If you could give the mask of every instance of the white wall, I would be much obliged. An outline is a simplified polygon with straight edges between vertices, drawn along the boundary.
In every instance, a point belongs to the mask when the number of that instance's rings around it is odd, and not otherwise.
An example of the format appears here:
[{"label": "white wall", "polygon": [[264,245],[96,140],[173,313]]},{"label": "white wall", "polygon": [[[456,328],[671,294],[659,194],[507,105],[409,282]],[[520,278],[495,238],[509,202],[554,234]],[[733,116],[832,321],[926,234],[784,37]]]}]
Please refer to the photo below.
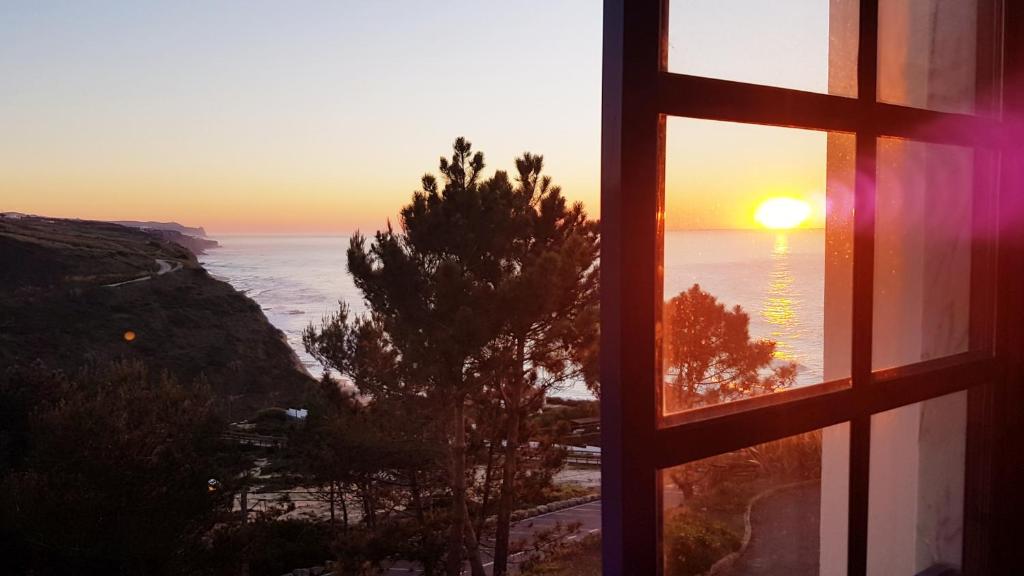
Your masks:
[{"label": "white wall", "polygon": [[[955,148],[885,140],[879,146],[879,199],[876,215],[874,365],[876,369],[908,364],[965,350],[968,343],[971,211],[969,192],[972,184],[973,154]],[[913,574],[937,562],[960,565],[962,555],[966,393],[960,393],[873,416],[869,503],[868,571],[869,575]],[[889,0],[881,3],[880,97],[916,106],[965,111],[974,96],[975,23],[976,0]],[[852,224],[846,211],[851,198],[850,144],[830,136],[827,171],[830,212],[827,223],[825,339],[825,378],[830,379],[849,375],[851,283],[844,258],[852,238]],[[820,574],[827,576],[845,575],[849,440],[848,430],[834,429],[823,434]],[[830,86],[842,91],[856,75],[844,55],[857,44],[848,24],[856,12],[851,0],[830,0]]]}]

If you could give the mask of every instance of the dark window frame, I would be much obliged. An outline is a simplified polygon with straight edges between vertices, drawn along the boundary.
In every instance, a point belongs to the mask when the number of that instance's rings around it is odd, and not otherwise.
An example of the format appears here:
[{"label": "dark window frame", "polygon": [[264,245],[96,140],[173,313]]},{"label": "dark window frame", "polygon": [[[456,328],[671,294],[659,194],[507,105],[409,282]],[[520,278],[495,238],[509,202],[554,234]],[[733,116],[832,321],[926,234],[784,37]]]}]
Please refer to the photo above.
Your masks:
[{"label": "dark window frame", "polygon": [[[1009,119],[1024,95],[1024,83],[1017,77],[998,82],[998,71],[987,65],[978,68],[979,87],[1001,104],[1002,114],[955,114],[877,102],[878,0],[861,0],[856,99],[667,72],[669,0],[605,0],[602,132],[602,474],[604,574],[658,574],[662,569],[660,546],[660,469],[843,422],[850,423],[850,455],[848,576],[866,574],[871,414],[968,389],[968,440],[964,567],[990,566],[989,515],[994,502],[987,469],[992,468],[997,431],[991,426],[1000,395],[996,388],[1019,382],[1022,309],[1013,296],[1023,283],[1019,257],[1024,243],[1021,231],[1011,226],[1021,210],[1014,201],[1020,179],[1019,125]],[[656,327],[661,311],[666,116],[673,116],[852,133],[856,138],[851,379],[706,410],[693,417],[665,421],[658,416],[658,374]],[[1000,220],[999,247],[975,241],[972,250],[970,352],[882,371],[871,371],[873,285],[876,138],[885,136],[993,150],[1000,154],[998,194],[991,208]],[[979,16],[1002,20],[1002,70],[1024,70],[1024,3],[1007,2],[1005,8],[994,3]],[[986,309],[999,309],[999,315],[977,313]],[[975,227],[991,223],[976,219]]]}]

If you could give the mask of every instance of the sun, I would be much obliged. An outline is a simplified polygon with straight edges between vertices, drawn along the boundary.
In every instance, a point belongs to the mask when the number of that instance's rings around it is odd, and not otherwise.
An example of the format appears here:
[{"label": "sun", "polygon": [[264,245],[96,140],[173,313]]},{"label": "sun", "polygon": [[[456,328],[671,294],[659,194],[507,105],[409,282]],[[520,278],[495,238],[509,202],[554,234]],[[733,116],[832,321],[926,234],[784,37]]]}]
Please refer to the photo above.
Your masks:
[{"label": "sun", "polygon": [[757,222],[769,229],[789,229],[797,227],[810,216],[811,208],[807,202],[798,199],[786,197],[778,197],[763,201],[758,207],[754,216]]}]

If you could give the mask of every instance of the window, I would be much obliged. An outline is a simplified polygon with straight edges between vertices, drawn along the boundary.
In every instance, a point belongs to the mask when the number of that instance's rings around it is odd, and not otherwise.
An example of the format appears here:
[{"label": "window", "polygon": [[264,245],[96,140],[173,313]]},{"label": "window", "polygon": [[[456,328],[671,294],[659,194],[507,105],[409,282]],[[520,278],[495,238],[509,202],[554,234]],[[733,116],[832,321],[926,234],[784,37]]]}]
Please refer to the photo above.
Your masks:
[{"label": "window", "polygon": [[[798,552],[782,545],[759,573],[789,574],[792,557],[815,557],[802,570],[821,575],[915,574],[938,564],[972,569],[987,562],[972,530],[973,503],[990,488],[970,453],[985,391],[1007,376],[1006,352],[1016,340],[1001,328],[1014,321],[1015,309],[997,287],[1014,282],[1020,271],[996,264],[1008,249],[999,220],[1016,209],[1005,167],[1008,124],[1002,120],[1013,102],[1002,87],[1003,29],[1021,25],[1017,13],[997,0],[950,3],[928,0],[792,2],[772,15],[764,2],[638,1],[606,1],[602,162],[602,284],[603,535],[605,574],[679,574],[677,533],[696,517],[683,501],[697,502],[706,485],[727,486],[755,466],[776,470],[802,447],[806,461],[777,473],[779,501],[795,526],[806,515],[817,539]],[[782,393],[769,390],[739,399],[690,392],[684,401],[670,389],[678,376],[666,326],[674,321],[666,302],[689,283],[686,261],[667,257],[673,251],[700,252],[672,234],[673,226],[689,217],[675,195],[709,166],[686,156],[714,153],[717,133],[764,131],[766,142],[805,138],[822,163],[828,204],[822,245],[813,250],[822,274],[821,330],[825,344],[814,380]],[[793,35],[803,33],[817,53],[804,56],[811,74],[793,76]],[[707,497],[699,515],[727,522],[722,501]],[[756,501],[756,482],[741,486],[740,500]],[[737,65],[746,56],[766,73]],[[807,506],[784,506],[785,498],[802,498]],[[691,200],[710,203],[698,186]],[[782,26],[749,20],[759,14]],[[753,30],[752,38],[736,37],[738,29]],[[752,154],[771,155],[770,147]]]}]

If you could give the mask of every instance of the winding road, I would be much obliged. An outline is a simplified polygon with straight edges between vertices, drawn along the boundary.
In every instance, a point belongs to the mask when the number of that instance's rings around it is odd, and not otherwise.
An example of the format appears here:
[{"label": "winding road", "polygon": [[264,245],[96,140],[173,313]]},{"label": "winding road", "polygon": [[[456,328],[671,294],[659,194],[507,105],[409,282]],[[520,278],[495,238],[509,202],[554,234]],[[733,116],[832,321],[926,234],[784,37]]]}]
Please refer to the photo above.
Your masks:
[{"label": "winding road", "polygon": [[146,281],[151,279],[155,276],[159,276],[180,270],[183,266],[181,262],[173,261],[162,259],[155,259],[158,269],[155,274],[142,276],[134,279],[121,282],[103,285],[103,287],[116,287]]}]

